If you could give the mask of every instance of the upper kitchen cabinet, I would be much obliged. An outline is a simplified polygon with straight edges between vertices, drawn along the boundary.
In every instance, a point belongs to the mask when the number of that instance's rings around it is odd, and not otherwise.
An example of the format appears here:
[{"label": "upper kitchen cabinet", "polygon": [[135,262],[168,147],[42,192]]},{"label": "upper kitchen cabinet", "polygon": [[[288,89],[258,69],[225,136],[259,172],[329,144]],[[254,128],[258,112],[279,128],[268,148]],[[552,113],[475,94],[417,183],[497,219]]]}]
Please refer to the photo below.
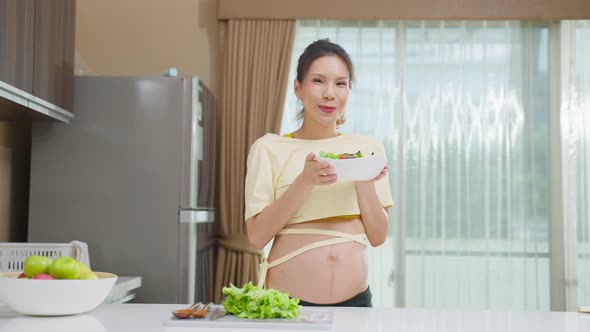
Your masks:
[{"label": "upper kitchen cabinet", "polygon": [[0,121],[24,117],[42,120],[56,120],[68,123],[73,117],[73,91],[75,56],[75,24],[76,0],[0,0]]},{"label": "upper kitchen cabinet", "polygon": [[34,48],[35,18],[35,0],[0,0],[0,80],[16,88],[29,93],[33,93],[33,70]]},{"label": "upper kitchen cabinet", "polygon": [[35,7],[34,70],[33,91],[34,95],[52,104],[71,112],[73,107],[73,91],[75,56],[74,44],[75,40],[75,0],[35,0]]}]

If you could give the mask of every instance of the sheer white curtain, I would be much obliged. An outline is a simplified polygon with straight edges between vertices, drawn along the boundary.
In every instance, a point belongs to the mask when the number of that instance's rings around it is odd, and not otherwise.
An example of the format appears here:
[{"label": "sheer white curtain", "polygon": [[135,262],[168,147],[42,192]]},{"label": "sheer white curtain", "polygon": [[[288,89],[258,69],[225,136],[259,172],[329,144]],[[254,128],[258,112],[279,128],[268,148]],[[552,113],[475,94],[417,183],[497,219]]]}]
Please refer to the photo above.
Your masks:
[{"label": "sheer white curtain", "polygon": [[[296,60],[306,45],[319,38],[329,38],[343,46],[349,52],[356,67],[357,81],[354,85],[347,110],[347,121],[340,131],[372,134],[384,142],[391,167],[391,186],[394,197],[390,230],[386,244],[370,250],[370,280],[375,305],[417,307],[528,309],[548,310],[549,306],[548,205],[548,34],[546,26],[510,21],[313,21],[298,22],[289,82],[295,79]],[[285,106],[282,133],[294,131],[299,125],[294,119],[298,106],[290,84]]]},{"label": "sheer white curtain", "polygon": [[562,85],[561,103],[562,145],[564,208],[564,226],[567,234],[573,234],[574,238],[565,242],[570,250],[566,250],[567,266],[573,267],[575,271],[574,279],[578,281],[567,285],[575,287],[577,282],[577,301],[579,305],[590,306],[590,21],[565,21],[561,23],[562,66]]}]

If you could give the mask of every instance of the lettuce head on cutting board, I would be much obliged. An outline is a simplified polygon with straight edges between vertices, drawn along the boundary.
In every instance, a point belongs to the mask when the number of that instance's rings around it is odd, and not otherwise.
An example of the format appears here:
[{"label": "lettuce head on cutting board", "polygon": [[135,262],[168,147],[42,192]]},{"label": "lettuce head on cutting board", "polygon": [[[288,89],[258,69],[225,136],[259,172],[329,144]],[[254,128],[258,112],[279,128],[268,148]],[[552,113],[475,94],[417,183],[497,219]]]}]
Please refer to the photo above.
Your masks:
[{"label": "lettuce head on cutting board", "polygon": [[240,318],[258,319],[265,318],[294,318],[298,317],[300,312],[299,299],[295,298],[291,298],[286,294],[273,289],[266,289],[256,286],[250,282],[239,288],[232,284],[228,287],[224,287],[222,291],[226,298],[223,303],[226,312]]}]

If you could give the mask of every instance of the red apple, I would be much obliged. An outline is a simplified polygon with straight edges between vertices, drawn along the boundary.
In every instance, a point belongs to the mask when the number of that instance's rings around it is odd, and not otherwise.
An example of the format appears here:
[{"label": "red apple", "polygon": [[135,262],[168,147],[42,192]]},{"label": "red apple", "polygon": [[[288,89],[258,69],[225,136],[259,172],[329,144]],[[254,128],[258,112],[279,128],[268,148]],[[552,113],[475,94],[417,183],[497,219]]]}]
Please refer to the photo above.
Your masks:
[{"label": "red apple", "polygon": [[18,275],[19,280],[20,279],[23,278],[27,278],[24,272]]},{"label": "red apple", "polygon": [[38,274],[31,278],[31,279],[44,280],[54,280],[55,278],[47,274],[43,273],[39,274]]}]

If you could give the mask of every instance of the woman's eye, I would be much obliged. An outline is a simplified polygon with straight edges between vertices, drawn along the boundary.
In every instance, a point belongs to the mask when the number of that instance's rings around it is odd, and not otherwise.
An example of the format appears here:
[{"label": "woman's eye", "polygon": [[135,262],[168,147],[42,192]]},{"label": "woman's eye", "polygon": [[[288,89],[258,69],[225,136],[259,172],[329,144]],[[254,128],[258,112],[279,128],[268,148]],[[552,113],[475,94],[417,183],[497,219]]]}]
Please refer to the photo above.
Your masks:
[{"label": "woman's eye", "polygon": [[322,81],[320,79],[314,78],[316,79],[312,79],[312,82],[317,83],[321,83]]},{"label": "woman's eye", "polygon": [[345,86],[348,84],[345,82],[338,82],[337,85],[340,86]]}]

